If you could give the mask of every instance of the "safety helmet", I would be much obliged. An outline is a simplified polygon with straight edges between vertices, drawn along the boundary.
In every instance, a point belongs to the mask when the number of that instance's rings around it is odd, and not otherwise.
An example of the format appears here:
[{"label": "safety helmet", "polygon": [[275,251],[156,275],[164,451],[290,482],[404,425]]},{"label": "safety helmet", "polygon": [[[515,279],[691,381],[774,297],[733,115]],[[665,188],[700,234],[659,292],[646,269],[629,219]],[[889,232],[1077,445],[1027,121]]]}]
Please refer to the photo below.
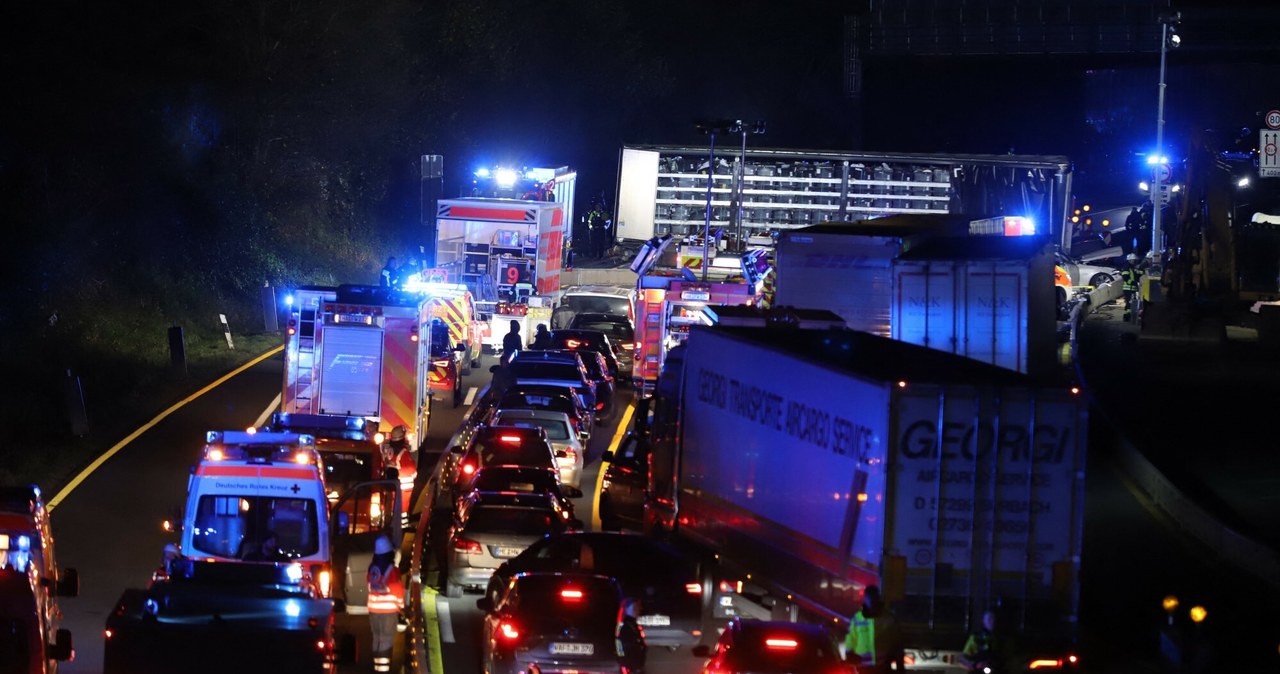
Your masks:
[{"label": "safety helmet", "polygon": [[1126,260],[1131,263],[1138,261],[1138,255],[1131,253],[1126,256]]},{"label": "safety helmet", "polygon": [[374,554],[377,555],[387,554],[393,552],[393,548],[389,539],[385,536],[380,536],[375,540]]},{"label": "safety helmet", "polygon": [[405,439],[407,434],[407,427],[403,425],[398,425],[392,429],[390,436],[390,440],[395,441],[401,441]]}]

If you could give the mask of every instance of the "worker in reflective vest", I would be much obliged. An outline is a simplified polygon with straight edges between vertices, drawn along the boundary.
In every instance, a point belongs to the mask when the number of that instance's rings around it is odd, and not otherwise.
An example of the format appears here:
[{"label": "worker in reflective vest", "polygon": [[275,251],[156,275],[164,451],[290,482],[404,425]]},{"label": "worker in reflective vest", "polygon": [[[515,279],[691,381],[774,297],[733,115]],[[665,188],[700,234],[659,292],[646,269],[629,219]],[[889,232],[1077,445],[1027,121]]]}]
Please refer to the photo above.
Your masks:
[{"label": "worker in reflective vest", "polygon": [[852,619],[844,644],[847,659],[857,664],[858,671],[882,674],[891,670],[891,663],[896,663],[899,671],[903,671],[903,649],[898,626],[895,617],[884,604],[878,586],[870,585],[865,588],[862,608]]},{"label": "worker in reflective vest", "polygon": [[387,536],[380,536],[375,543],[374,554],[367,573],[368,596],[368,611],[372,634],[373,672],[391,672],[393,641],[397,631],[397,619],[404,606],[404,586],[395,563],[395,551]]},{"label": "worker in reflective vest", "polygon": [[391,432],[390,438],[384,449],[384,465],[396,469],[401,491],[401,513],[402,523],[407,523],[411,507],[411,500],[417,473],[417,465],[407,439],[407,428],[403,425],[398,425]]}]

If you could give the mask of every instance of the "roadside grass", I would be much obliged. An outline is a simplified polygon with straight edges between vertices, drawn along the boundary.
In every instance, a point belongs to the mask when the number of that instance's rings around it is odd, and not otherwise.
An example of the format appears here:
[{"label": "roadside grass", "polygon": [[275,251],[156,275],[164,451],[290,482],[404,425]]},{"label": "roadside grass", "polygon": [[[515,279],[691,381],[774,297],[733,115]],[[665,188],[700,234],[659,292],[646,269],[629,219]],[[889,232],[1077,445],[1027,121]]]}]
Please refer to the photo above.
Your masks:
[{"label": "roadside grass", "polygon": [[[153,337],[143,342],[128,340],[113,344],[111,352],[80,354],[77,360],[94,363],[92,369],[80,374],[89,432],[79,437],[72,434],[67,399],[65,375],[42,387],[32,386],[28,396],[4,394],[5,425],[20,424],[23,429],[7,434],[0,444],[0,485],[38,484],[45,493],[54,494],[88,464],[129,433],[172,405],[229,371],[281,343],[281,333],[233,334],[235,350],[228,349],[222,332],[207,330],[186,330],[187,375],[172,373],[166,343]],[[48,368],[25,368],[28,376],[49,378]]]}]

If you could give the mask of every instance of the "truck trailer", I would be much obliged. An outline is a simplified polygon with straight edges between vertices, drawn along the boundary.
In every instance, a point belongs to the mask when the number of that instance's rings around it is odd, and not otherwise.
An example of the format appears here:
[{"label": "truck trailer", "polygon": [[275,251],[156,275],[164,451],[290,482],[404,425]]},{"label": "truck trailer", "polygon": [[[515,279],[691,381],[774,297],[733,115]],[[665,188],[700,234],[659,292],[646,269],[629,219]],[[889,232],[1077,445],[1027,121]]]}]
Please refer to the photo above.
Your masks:
[{"label": "truck trailer", "polygon": [[1024,635],[1025,657],[1069,667],[1076,631],[1087,419],[1085,402],[1071,383],[1046,381],[958,356],[853,330],[694,326],[686,346],[673,350],[657,388],[650,430],[650,484],[645,506],[646,529],[674,536],[719,561],[709,586],[718,588],[717,618],[773,612],[847,627],[867,586],[879,585],[903,628],[912,668],[959,672],[958,652],[987,609]]}]

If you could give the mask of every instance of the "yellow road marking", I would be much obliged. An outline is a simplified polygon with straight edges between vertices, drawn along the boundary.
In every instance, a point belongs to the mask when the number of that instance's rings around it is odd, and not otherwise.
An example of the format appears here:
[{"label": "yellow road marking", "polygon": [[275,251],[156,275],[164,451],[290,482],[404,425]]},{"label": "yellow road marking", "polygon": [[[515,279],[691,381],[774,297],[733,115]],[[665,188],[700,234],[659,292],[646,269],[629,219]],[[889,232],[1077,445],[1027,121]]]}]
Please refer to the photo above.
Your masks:
[{"label": "yellow road marking", "polygon": [[[592,530],[597,531],[601,530],[601,522],[599,514],[599,505],[606,464],[602,459],[598,473],[592,507]],[[616,452],[620,441],[625,433],[635,409],[634,401],[626,409],[621,419],[617,429],[610,443],[609,450]]]},{"label": "yellow road marking", "polygon": [[424,584],[421,599],[425,618],[428,643],[428,672],[443,672],[438,610],[436,604],[438,593],[434,587]]},{"label": "yellow road marking", "polygon": [[95,470],[135,439],[178,410],[251,367],[283,350],[283,344],[270,350],[218,379],[167,409],[117,443],[82,471],[50,500],[46,507],[50,512],[54,509]]}]

